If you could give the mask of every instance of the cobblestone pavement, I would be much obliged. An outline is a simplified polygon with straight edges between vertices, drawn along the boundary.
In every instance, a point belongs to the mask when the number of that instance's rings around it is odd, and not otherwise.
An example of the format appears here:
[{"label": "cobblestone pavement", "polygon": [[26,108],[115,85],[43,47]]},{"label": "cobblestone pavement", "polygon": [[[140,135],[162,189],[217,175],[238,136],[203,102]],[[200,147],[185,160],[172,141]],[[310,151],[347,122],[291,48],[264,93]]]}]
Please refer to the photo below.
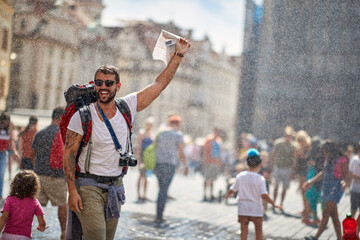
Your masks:
[{"label": "cobblestone pavement", "polygon": [[[148,200],[144,203],[138,202],[136,190],[138,169],[131,169],[125,179],[126,203],[122,207],[122,211],[115,240],[116,239],[213,239],[239,239],[240,230],[237,221],[237,207],[235,198],[230,198],[227,204],[223,201],[203,202],[203,177],[199,174],[185,177],[177,173],[170,187],[169,194],[175,200],[171,200],[167,203],[164,214],[165,223],[159,224],[154,223],[157,193],[157,181],[154,175],[148,185]],[[267,213],[269,219],[263,223],[264,239],[302,239],[306,236],[315,234],[318,228],[305,225],[301,221],[302,200],[297,189],[298,185],[296,181],[292,181],[284,205],[285,214],[274,213],[269,209]],[[33,239],[60,239],[60,229],[57,217],[57,209],[50,204],[44,208],[46,221],[50,227],[43,233],[36,230],[37,222],[34,218]],[[350,198],[347,191],[338,206],[340,220],[344,219],[347,212],[350,208]],[[331,219],[320,239],[336,239]],[[221,177],[215,183],[215,193],[226,192],[226,185],[225,178]],[[252,222],[249,226],[249,239],[254,239],[254,227]],[[5,186],[5,193],[9,190]]]}]

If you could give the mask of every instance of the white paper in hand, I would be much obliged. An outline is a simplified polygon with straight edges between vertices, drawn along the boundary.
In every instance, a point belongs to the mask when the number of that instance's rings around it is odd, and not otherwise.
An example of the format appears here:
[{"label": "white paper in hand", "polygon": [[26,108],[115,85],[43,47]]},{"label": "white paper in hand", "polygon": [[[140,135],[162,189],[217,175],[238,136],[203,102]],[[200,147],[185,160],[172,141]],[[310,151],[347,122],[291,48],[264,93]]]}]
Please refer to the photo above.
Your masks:
[{"label": "white paper in hand", "polygon": [[167,31],[163,30],[162,30],[156,44],[152,55],[154,60],[160,60],[164,62],[166,66],[167,65],[175,51],[175,44],[176,42],[180,37]]}]

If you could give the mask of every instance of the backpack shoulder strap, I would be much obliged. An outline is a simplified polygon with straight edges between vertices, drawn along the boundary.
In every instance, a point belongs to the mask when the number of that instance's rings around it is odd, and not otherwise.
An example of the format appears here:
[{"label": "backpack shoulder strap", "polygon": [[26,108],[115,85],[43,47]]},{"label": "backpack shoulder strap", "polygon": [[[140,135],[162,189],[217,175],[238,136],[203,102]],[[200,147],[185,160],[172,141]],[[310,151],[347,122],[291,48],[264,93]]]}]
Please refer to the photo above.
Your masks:
[{"label": "backpack shoulder strap", "polygon": [[130,136],[132,133],[132,118],[130,109],[128,105],[124,99],[122,98],[116,98],[115,101],[116,105],[120,112],[123,116],[128,126],[130,132]]},{"label": "backpack shoulder strap", "polygon": [[64,112],[61,118],[61,121],[59,126],[62,138],[63,144],[65,144],[66,138],[67,127],[69,123],[71,118],[74,114],[76,111],[75,104],[72,104],[66,107]]},{"label": "backpack shoulder strap", "polygon": [[80,115],[83,131],[84,133],[78,150],[76,158],[76,163],[77,163],[83,147],[86,146],[89,141],[91,135],[92,125],[91,113],[89,105],[84,105],[78,109]]},{"label": "backpack shoulder strap", "polygon": [[[117,98],[116,100],[115,98],[115,103],[120,112],[123,116],[127,124],[129,131],[129,145],[130,149],[128,148],[129,151],[131,151],[131,155],[133,153],[131,136],[132,134],[132,118],[130,109],[128,105],[124,99],[122,98]],[[122,174],[126,175],[128,167],[126,166],[127,167],[123,167],[123,171]]]}]

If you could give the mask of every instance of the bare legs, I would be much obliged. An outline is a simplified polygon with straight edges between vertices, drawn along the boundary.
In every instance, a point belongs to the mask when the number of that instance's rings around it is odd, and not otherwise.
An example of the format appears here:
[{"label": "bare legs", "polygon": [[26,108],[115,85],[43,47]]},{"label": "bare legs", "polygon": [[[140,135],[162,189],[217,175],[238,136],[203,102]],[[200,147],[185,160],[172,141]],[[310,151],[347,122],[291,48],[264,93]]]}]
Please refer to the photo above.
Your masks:
[{"label": "bare legs", "polygon": [[325,229],[327,225],[328,221],[330,217],[332,218],[334,227],[337,237],[338,240],[342,239],[341,229],[341,225],[339,220],[337,208],[337,204],[334,202],[327,201],[325,204],[325,207],[323,213],[323,217],[320,223],[319,229],[318,230],[315,236],[318,240],[319,238]]},{"label": "bare legs", "polygon": [[[146,174],[140,174],[138,181],[137,186],[138,199],[141,200],[141,199],[146,200],[147,183]],[[141,194],[141,186],[143,186],[143,194]]]},{"label": "bare legs", "polygon": [[60,224],[62,234],[61,235],[61,239],[65,239],[66,233],[67,217],[67,205],[63,205],[58,207],[58,217]]},{"label": "bare legs", "polygon": [[[285,189],[284,186],[281,194],[281,200],[280,205],[283,206],[283,203],[286,195],[287,189]],[[280,187],[275,185],[274,190],[274,197],[273,195],[274,202],[276,202],[278,191],[278,187]]]},{"label": "bare legs", "polygon": [[211,199],[212,201],[214,197],[213,192],[213,181],[211,180],[205,180],[204,183],[204,200],[209,200],[209,199],[206,198],[207,194],[207,190],[208,188],[210,192],[210,201]]},{"label": "bare legs", "polygon": [[302,196],[303,204],[304,208],[303,210],[303,214],[306,210],[307,204],[306,196],[305,198],[305,192],[302,188],[302,187],[306,180],[306,177],[302,176],[299,176],[299,186],[298,190],[299,190]]},{"label": "bare legs", "polygon": [[258,240],[262,240],[262,225],[263,217],[242,216],[241,216],[238,216],[238,222],[240,223],[241,227],[240,226],[241,231],[240,238],[242,240],[246,240],[248,236],[248,226],[250,221],[252,221],[254,223],[255,229],[255,239]]}]

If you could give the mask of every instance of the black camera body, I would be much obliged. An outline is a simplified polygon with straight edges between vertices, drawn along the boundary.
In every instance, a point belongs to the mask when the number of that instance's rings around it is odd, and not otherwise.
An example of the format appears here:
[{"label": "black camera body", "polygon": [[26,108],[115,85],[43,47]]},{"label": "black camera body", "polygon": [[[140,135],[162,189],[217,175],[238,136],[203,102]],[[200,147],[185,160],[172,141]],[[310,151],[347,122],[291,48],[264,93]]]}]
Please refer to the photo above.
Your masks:
[{"label": "black camera body", "polygon": [[125,154],[120,154],[119,162],[119,166],[126,167],[126,166],[135,167],[137,164],[137,160],[134,156],[133,154],[129,153],[123,153]]}]

